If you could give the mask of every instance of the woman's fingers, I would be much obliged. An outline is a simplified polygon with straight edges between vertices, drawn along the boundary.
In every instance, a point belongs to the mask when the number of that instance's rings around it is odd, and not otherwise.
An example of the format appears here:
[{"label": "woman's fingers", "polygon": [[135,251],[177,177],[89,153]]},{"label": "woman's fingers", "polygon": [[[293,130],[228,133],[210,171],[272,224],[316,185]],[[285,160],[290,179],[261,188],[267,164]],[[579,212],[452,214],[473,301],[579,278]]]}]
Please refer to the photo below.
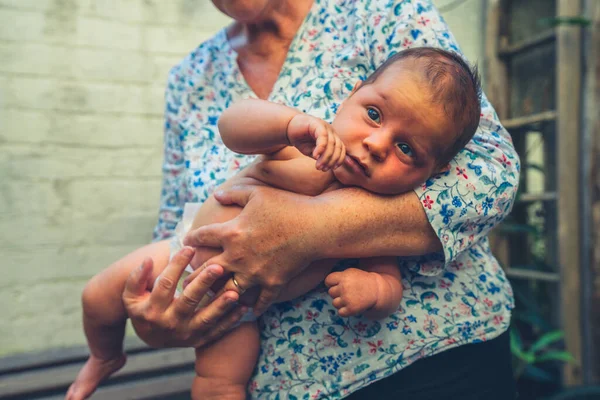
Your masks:
[{"label": "woman's fingers", "polygon": [[262,315],[268,308],[272,304],[276,301],[280,294],[283,286],[271,287],[273,288],[266,287],[262,289],[254,308],[254,315],[258,316]]},{"label": "woman's fingers", "polygon": [[214,224],[206,225],[194,230],[192,230],[184,237],[184,245],[195,247],[213,247],[217,248],[222,247],[221,240],[218,235],[222,234],[224,227],[227,223],[216,223]]},{"label": "woman's fingers", "polygon": [[174,301],[174,310],[177,315],[184,316],[193,314],[201,301],[215,282],[223,273],[223,267],[216,265],[210,265],[201,271],[185,288],[180,296]]},{"label": "woman's fingers", "polygon": [[163,272],[157,278],[150,296],[150,302],[159,308],[165,310],[170,305],[173,300],[177,284],[182,275],[182,274],[186,267],[192,259],[195,251],[187,246],[175,254]]},{"label": "woman's fingers", "polygon": [[218,296],[209,304],[205,307],[199,310],[190,322],[190,328],[193,330],[197,330],[200,332],[208,331],[209,333],[226,320],[225,315],[234,308],[237,303],[239,296],[236,292],[228,291]]},{"label": "woman's fingers", "polygon": [[141,296],[146,292],[149,286],[152,272],[153,262],[151,258],[146,258],[139,267],[134,269],[130,274],[126,282],[123,297],[129,299]]},{"label": "woman's fingers", "polygon": [[218,322],[217,325],[210,329],[204,334],[201,337],[194,347],[200,347],[213,341],[219,339],[227,332],[235,326],[248,310],[248,308],[244,306],[237,307]]}]

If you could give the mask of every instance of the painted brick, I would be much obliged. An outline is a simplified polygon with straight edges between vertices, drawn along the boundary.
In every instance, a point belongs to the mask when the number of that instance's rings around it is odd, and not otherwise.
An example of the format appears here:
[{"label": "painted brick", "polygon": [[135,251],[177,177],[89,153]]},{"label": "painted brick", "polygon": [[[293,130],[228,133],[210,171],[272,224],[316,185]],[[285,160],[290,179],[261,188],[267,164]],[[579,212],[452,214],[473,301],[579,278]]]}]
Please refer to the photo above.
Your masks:
[{"label": "painted brick", "polygon": [[87,178],[91,180],[95,178],[111,178],[128,177],[135,181],[146,181],[150,178],[159,177],[161,172],[162,154],[160,148],[138,147],[118,149],[114,149],[75,147],[71,148],[53,145],[33,146],[3,146],[6,153],[0,160],[6,158],[5,165],[5,176],[11,179],[44,179],[48,180],[57,179],[63,180],[71,178]]},{"label": "painted brick", "polygon": [[151,86],[144,86],[107,83],[90,83],[44,78],[20,77],[12,77],[0,80],[0,88],[5,87],[4,106],[8,108],[46,110],[58,110],[89,113],[125,113],[162,115],[164,107],[164,89],[161,85]]},{"label": "painted brick", "polygon": [[26,243],[22,243],[20,247],[0,247],[3,258],[3,262],[14,267],[3,269],[2,287],[20,284],[34,276],[37,281],[80,280],[85,280],[101,271],[117,260],[139,247],[149,243],[149,234],[144,237],[140,234],[131,236],[127,244],[122,243],[105,245],[94,243],[86,246],[82,245],[37,246],[34,252]]},{"label": "painted brick", "polygon": [[13,143],[46,144],[65,144],[79,147],[83,146],[113,148],[121,148],[131,146],[153,148],[162,154],[163,132],[163,120],[161,114],[142,116],[108,116],[99,114],[85,115],[79,115],[68,112],[50,112],[43,110],[12,110],[5,112],[0,127],[0,142]]},{"label": "painted brick", "polygon": [[[0,43],[0,57],[3,61],[0,65],[0,71],[19,75],[26,74],[57,78],[74,78],[78,80],[111,81],[118,81],[130,83],[150,83],[163,78],[168,70],[161,64],[155,65],[153,55],[149,53],[143,53],[121,50],[82,48],[74,49],[66,45],[36,44],[20,44],[13,42]],[[163,68],[158,70],[159,65]]]}]

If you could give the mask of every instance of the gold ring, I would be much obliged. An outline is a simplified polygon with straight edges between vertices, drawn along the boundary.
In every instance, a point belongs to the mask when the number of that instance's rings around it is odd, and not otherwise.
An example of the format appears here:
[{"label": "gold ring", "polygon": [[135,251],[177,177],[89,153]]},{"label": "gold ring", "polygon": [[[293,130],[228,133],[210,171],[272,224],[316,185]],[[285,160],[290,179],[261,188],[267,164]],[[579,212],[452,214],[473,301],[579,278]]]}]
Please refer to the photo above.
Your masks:
[{"label": "gold ring", "polygon": [[235,278],[236,277],[233,277],[231,278],[233,283],[240,292],[241,295],[245,290],[241,288],[241,287]]}]

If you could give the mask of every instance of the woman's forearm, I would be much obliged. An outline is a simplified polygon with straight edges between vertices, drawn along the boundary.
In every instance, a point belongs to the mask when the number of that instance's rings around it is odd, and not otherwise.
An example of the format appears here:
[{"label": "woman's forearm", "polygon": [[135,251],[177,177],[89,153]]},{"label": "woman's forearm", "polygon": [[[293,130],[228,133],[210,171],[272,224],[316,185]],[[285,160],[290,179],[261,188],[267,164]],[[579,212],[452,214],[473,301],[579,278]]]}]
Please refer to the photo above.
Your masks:
[{"label": "woman's forearm", "polygon": [[422,255],[442,250],[441,243],[431,226],[417,196],[412,192],[396,196],[381,196],[356,188],[346,188],[322,194],[308,200],[308,216],[311,229],[307,234],[313,236],[309,239],[319,258],[336,258],[388,256],[411,256]]}]

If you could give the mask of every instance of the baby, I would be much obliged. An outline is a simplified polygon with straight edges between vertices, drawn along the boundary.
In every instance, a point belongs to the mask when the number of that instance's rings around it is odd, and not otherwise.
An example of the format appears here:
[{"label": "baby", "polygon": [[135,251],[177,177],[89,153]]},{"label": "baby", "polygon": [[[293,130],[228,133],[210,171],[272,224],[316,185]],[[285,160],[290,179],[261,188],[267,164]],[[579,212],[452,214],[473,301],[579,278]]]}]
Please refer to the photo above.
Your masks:
[{"label": "baby", "polygon": [[[357,186],[378,194],[393,195],[410,191],[435,174],[446,171],[450,161],[470,140],[478,127],[480,115],[480,84],[476,69],[471,69],[458,54],[432,48],[415,48],[396,53],[363,82],[358,82],[347,99],[341,104],[331,124],[288,107],[261,100],[245,100],[233,105],[223,113],[219,121],[219,128],[224,144],[233,151],[244,154],[262,154],[256,161],[223,184],[221,189],[242,182],[273,187],[311,196],[348,186]],[[324,280],[333,304],[341,317],[361,315],[378,320],[396,311],[402,298],[401,275],[394,256],[360,259],[357,267],[331,273],[336,260],[323,260],[314,263],[290,282],[278,301],[290,300],[311,290]],[[258,327],[255,321],[242,323],[216,342],[196,350],[196,375],[192,387],[192,397],[196,399],[223,398],[246,398],[246,386],[258,357],[259,345]],[[84,368],[70,389],[67,398],[78,399],[87,397],[95,390],[101,379],[120,368],[125,360],[124,355],[96,354],[92,351],[88,364],[94,360],[114,360],[112,370],[95,374]],[[242,211],[238,206],[222,206],[212,196],[195,212],[191,228],[232,219]],[[108,326],[101,340],[89,330],[101,331],[103,327],[91,326],[84,317],[84,325],[91,349],[98,349],[93,341],[111,341]],[[198,250],[192,265],[198,265],[219,253],[219,250]],[[104,301],[99,295],[94,302],[102,314]],[[124,282],[116,282],[105,290],[121,290]],[[241,297],[241,301],[253,295],[248,291]],[[188,282],[196,276],[196,272],[187,277]]]}]

